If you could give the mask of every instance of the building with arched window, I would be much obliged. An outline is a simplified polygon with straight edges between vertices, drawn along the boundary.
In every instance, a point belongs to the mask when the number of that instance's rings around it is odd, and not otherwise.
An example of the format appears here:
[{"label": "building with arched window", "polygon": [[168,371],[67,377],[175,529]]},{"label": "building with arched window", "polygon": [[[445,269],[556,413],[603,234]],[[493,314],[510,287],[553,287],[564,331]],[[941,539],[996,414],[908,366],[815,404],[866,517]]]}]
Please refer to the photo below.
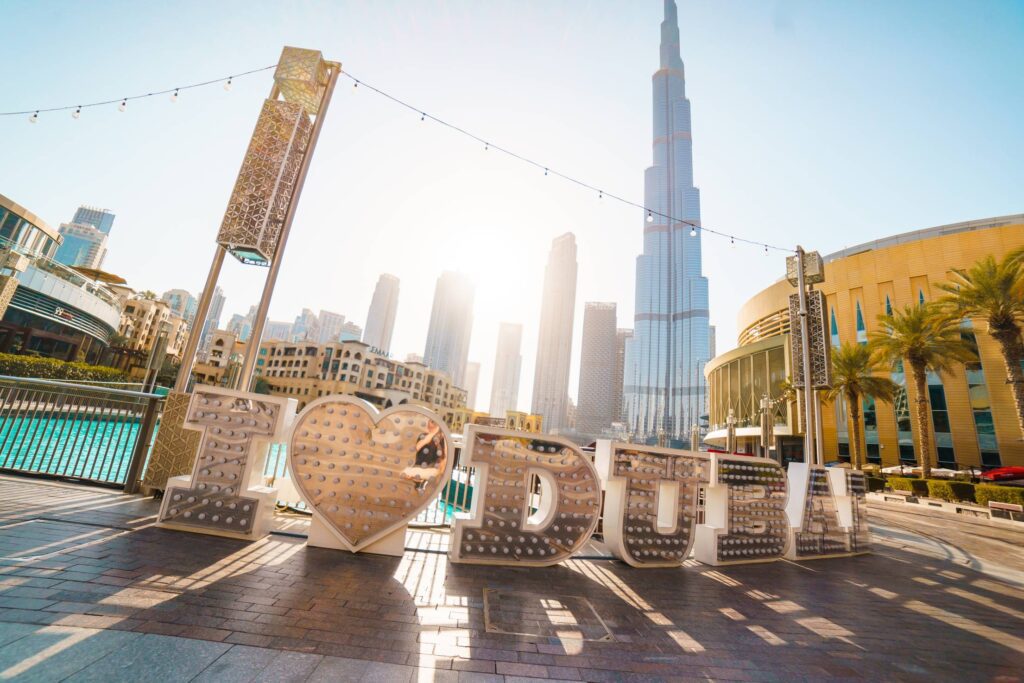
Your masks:
[{"label": "building with arched window", "polygon": [[[878,326],[877,317],[909,304],[920,304],[943,296],[937,285],[948,280],[951,270],[967,268],[988,254],[1000,259],[1012,250],[1024,246],[1024,214],[954,224],[910,232],[851,247],[825,257],[825,281],[817,286],[826,296],[828,329],[833,347],[847,342],[865,343]],[[782,278],[747,301],[738,314],[738,347],[715,358],[704,368],[709,388],[709,444],[724,445],[730,409],[736,426],[738,451],[754,453],[759,451],[761,398],[768,394],[774,429],[774,456],[784,461],[802,459],[802,439],[795,404],[786,400],[782,387],[790,372],[788,298],[796,289]],[[928,391],[931,408],[932,461],[944,467],[1024,465],[1024,446],[1002,356],[983,320],[964,320],[961,335],[978,349],[979,361],[958,366],[950,375],[928,374]],[[892,406],[866,398],[862,410],[867,462],[886,466],[916,462],[911,406],[916,397],[899,363],[891,369],[891,377],[901,388]],[[822,406],[823,447],[826,461],[849,460],[850,436],[846,406],[840,401]]]}]

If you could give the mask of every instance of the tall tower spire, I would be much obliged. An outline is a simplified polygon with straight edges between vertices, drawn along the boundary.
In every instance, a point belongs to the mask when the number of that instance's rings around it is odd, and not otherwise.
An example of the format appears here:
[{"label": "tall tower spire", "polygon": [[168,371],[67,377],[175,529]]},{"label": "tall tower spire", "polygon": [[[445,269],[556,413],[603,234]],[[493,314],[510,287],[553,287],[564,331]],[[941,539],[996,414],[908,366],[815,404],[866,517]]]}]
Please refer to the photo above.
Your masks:
[{"label": "tall tower spire", "polygon": [[703,366],[710,357],[708,283],[702,272],[700,224],[700,195],[693,178],[690,102],[686,98],[675,0],[665,0],[665,17],[661,25],[660,67],[652,77],[653,164],[645,171],[645,206],[655,212],[644,225],[644,248],[636,263],[636,288],[634,333],[625,350],[623,396],[629,429],[634,438],[652,443],[666,437],[674,446],[685,442],[704,411],[704,389]]},{"label": "tall tower spire", "polygon": [[680,54],[680,38],[678,24],[678,14],[675,0],[665,0],[664,5],[665,18],[661,25],[660,68],[682,69],[683,65]]}]

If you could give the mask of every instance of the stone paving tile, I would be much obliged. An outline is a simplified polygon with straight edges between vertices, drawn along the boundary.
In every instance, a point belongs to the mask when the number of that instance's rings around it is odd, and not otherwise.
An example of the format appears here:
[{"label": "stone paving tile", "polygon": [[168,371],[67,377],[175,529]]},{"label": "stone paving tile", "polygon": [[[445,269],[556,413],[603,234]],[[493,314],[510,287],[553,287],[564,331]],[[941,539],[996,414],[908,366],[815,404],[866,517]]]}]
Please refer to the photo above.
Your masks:
[{"label": "stone paving tile", "polygon": [[[252,544],[163,530],[132,523],[155,513],[156,503],[80,487],[0,479],[0,622],[14,622],[12,634],[52,624],[127,631],[135,638],[186,642],[168,650],[210,646],[212,659],[191,658],[188,671],[232,661],[271,662],[256,675],[270,681],[272,668],[297,680],[347,671],[388,680],[457,680],[506,676],[608,681],[720,678],[726,680],[916,679],[943,680],[1021,678],[1020,663],[1024,650],[1024,583],[995,578],[913,547],[885,542],[874,555],[831,561],[712,568],[691,563],[678,570],[637,571],[611,561],[573,561],[545,569],[489,568],[449,564],[444,555],[412,551],[401,558],[358,556],[306,547],[299,539],[274,536]],[[488,633],[483,608],[484,589],[516,592],[540,599],[586,598],[608,626],[614,638],[607,642],[581,640],[561,614],[554,630],[543,607],[524,612],[514,630],[536,635]],[[91,505],[127,501],[123,520],[107,507],[104,522],[132,532],[100,533],[81,538]],[[567,613],[580,625],[593,617],[569,600]],[[63,520],[59,523],[29,522],[33,515]],[[106,659],[131,658],[130,648]],[[57,512],[60,505],[78,505],[73,512]],[[2,564],[15,552],[23,561]],[[255,651],[270,647],[274,659]],[[274,663],[294,656],[293,666]]]},{"label": "stone paving tile", "polygon": [[192,683],[244,683],[253,680],[263,672],[278,655],[276,651],[264,648],[258,648],[246,646],[233,646],[202,671],[199,675],[192,679]]},{"label": "stone paving tile", "polygon": [[166,682],[189,681],[229,650],[232,646],[221,643],[148,634],[130,640],[121,647],[67,679],[73,683],[121,681],[145,679]]},{"label": "stone paving tile", "polygon": [[54,626],[31,627],[30,632],[0,648],[0,678],[28,681],[59,681],[80,671],[141,637],[137,634],[125,632]]}]

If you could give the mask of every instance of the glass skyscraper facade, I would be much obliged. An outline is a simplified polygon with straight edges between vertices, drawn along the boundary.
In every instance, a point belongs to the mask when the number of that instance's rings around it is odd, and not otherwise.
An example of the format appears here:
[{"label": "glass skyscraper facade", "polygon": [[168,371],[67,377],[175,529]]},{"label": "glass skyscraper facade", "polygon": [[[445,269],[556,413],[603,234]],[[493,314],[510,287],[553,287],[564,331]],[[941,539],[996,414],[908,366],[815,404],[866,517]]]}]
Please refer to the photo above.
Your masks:
[{"label": "glass skyscraper facade", "polygon": [[665,18],[661,26],[660,67],[653,76],[653,165],[645,171],[645,205],[654,211],[644,216],[644,252],[637,257],[634,334],[627,347],[623,393],[628,427],[633,439],[650,442],[662,437],[677,444],[689,438],[689,431],[704,412],[706,396],[703,366],[710,357],[708,283],[702,272],[699,189],[694,188],[690,104],[685,95],[684,65],[681,59],[677,12],[674,0],[665,0]]}]

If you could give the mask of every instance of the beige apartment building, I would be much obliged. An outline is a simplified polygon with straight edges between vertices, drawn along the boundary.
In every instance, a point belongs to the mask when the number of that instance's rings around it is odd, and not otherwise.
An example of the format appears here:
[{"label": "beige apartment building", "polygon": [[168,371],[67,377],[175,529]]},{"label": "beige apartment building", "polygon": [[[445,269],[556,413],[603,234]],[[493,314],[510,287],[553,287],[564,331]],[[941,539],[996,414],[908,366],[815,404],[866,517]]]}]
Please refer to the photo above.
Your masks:
[{"label": "beige apartment building", "polygon": [[453,385],[447,373],[430,369],[420,362],[400,362],[373,352],[367,344],[360,341],[330,342],[323,344],[269,340],[261,343],[255,372],[266,381],[272,395],[297,399],[300,409],[316,398],[333,394],[355,395],[383,409],[402,404],[420,405],[435,411],[450,425],[459,421],[457,413],[466,407],[467,391]]}]

